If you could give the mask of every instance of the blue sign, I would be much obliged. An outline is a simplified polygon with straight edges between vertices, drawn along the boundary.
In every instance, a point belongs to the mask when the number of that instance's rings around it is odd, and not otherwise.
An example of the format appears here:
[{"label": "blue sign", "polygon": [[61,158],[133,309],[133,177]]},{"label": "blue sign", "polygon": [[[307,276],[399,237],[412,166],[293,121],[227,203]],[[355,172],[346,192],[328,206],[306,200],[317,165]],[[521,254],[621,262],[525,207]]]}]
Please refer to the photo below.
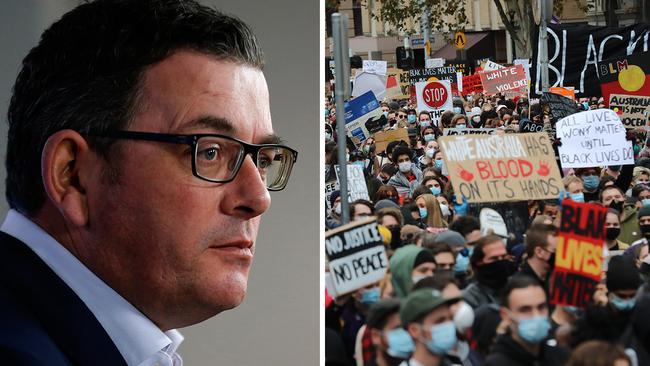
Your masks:
[{"label": "blue sign", "polygon": [[380,105],[372,91],[369,91],[355,98],[350,101],[345,103],[345,120],[346,124],[347,124],[359,118],[380,107]]}]

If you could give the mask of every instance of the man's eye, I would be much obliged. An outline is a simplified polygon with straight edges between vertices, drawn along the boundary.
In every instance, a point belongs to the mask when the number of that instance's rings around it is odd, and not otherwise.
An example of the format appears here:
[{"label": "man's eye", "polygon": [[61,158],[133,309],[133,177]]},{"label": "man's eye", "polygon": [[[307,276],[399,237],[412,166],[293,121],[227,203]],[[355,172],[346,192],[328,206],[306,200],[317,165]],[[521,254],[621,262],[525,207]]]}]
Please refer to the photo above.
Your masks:
[{"label": "man's eye", "polygon": [[201,160],[209,162],[217,160],[219,156],[219,146],[208,146],[204,147],[199,147],[199,151],[198,151],[197,155]]}]

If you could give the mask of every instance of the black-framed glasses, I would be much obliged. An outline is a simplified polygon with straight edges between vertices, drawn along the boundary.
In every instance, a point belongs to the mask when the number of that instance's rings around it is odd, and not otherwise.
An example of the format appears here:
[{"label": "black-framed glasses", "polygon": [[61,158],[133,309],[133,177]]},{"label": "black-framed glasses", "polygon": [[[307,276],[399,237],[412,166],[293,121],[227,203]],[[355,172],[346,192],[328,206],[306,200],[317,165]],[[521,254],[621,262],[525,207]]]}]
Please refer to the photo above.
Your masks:
[{"label": "black-framed glasses", "polygon": [[298,152],[286,146],[277,144],[250,144],[232,137],[218,134],[204,134],[182,135],[132,131],[116,130],[103,133],[90,132],[86,134],[90,136],[120,139],[141,140],[190,145],[192,153],[192,172],[194,176],[203,180],[216,183],[226,183],[234,180],[243,163],[246,156],[250,154],[268,190],[273,191],[279,191],[285,188],[293,166],[297,160]]}]

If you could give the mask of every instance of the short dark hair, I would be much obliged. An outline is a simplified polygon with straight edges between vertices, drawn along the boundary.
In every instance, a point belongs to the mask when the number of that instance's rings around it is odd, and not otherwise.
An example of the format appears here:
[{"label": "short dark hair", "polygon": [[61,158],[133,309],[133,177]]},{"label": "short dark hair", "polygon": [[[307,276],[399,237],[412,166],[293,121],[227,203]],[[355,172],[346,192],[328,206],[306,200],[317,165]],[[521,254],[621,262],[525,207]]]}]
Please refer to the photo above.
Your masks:
[{"label": "short dark hair", "polygon": [[614,189],[618,190],[621,194],[621,195],[625,196],[625,194],[619,187],[614,185],[615,186],[608,186],[603,188],[599,193],[599,201],[602,202],[603,198],[604,192],[608,190]]},{"label": "short dark hair", "polygon": [[375,213],[374,203],[364,199],[358,199],[350,203],[349,207],[350,217],[354,217],[355,215],[355,207],[358,203],[359,204],[367,206],[370,210],[372,215],[376,214]]},{"label": "short dark hair", "polygon": [[[22,68],[17,77],[8,111],[9,125],[6,164],[7,171],[6,194],[10,206],[27,215],[41,208],[46,198],[41,176],[41,155],[45,143],[52,134],[64,129],[71,129],[83,134],[93,131],[99,133],[127,127],[138,110],[141,84],[146,70],[179,50],[190,50],[261,69],[264,63],[261,48],[249,27],[238,19],[202,5],[194,0],[98,0],[86,2],[67,13],[44,32],[38,45],[32,49],[22,62]],[[89,139],[91,148],[107,160],[112,139]]]},{"label": "short dark hair", "polygon": [[[543,288],[539,281],[531,276],[523,274],[516,274],[509,279],[506,284],[501,293],[500,300],[500,305],[506,308],[510,309],[509,302],[509,297],[512,292],[517,289],[521,289],[529,287],[538,287]],[[548,299],[545,300],[548,301]]]},{"label": "short dark hair", "polygon": [[459,216],[450,224],[449,229],[460,233],[464,238],[468,234],[476,230],[480,230],[480,224],[478,220],[472,216],[467,215],[463,216]]},{"label": "short dark hair", "polygon": [[486,236],[479,239],[474,247],[474,250],[470,258],[470,263],[474,269],[477,267],[479,262],[481,262],[485,258],[485,254],[483,250],[484,247],[495,242],[499,242],[503,243],[503,239],[499,236],[495,234],[491,234]]},{"label": "short dark hair", "polygon": [[526,232],[526,234],[524,242],[525,246],[525,253],[527,258],[531,258],[534,254],[535,248],[540,247],[543,249],[546,249],[548,245],[548,235],[553,235],[557,233],[557,229],[554,225],[548,224],[535,224],[530,227]]},{"label": "short dark hair", "polygon": [[398,158],[402,155],[407,155],[411,161],[412,159],[412,155],[411,150],[407,147],[399,145],[399,146],[395,147],[392,152],[392,159],[393,163],[397,163]]}]

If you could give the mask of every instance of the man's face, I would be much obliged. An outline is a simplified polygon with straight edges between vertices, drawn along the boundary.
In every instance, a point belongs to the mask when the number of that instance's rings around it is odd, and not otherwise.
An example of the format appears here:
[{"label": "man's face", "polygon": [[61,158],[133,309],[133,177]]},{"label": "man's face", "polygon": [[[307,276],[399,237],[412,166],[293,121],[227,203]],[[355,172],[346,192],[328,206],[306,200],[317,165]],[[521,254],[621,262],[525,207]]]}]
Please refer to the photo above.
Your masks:
[{"label": "man's face", "polygon": [[439,269],[445,270],[449,270],[453,269],[455,262],[455,257],[453,253],[449,252],[440,252],[434,257],[436,262],[436,268]]},{"label": "man's face", "polygon": [[546,215],[552,218],[553,221],[556,217],[558,213],[558,205],[556,205],[546,204],[542,213],[544,215]]},{"label": "man's face", "polygon": [[543,316],[547,317],[549,315],[546,300],[546,295],[543,289],[538,286],[528,286],[530,287],[521,288],[512,290],[508,298],[509,312],[504,309],[501,312],[502,319],[505,319],[511,326],[512,331],[518,338],[518,329],[516,322],[523,319],[528,319],[537,316]]},{"label": "man's face", "polygon": [[484,257],[482,263],[487,264],[494,262],[498,260],[507,259],[507,251],[505,246],[502,241],[495,241],[484,246],[483,249]]},{"label": "man's face", "polygon": [[465,239],[468,245],[473,246],[481,237],[482,236],[480,230],[477,229],[470,232],[465,235]]},{"label": "man's face", "polygon": [[570,194],[574,194],[579,193],[583,191],[583,186],[582,182],[580,182],[574,181],[576,182],[571,182],[567,187],[567,189]]},{"label": "man's face", "polygon": [[[99,174],[88,191],[89,223],[87,242],[96,245],[96,273],[164,330],[194,324],[240,304],[244,297],[261,215],[270,206],[270,196],[251,157],[247,155],[235,179],[228,183],[212,183],[198,179],[192,174],[190,149],[186,145],[141,141],[118,141],[112,153],[112,161],[119,173],[118,183],[109,184]],[[262,71],[194,52],[180,51],[145,71],[142,88],[142,102],[128,130],[176,134],[219,133],[253,143],[262,143],[269,140],[273,133],[270,114],[268,89]]]},{"label": "man's face", "polygon": [[355,215],[354,220],[358,220],[363,219],[367,217],[372,216],[372,213],[369,207],[364,204],[355,204],[354,209]]},{"label": "man's face", "polygon": [[448,305],[441,305],[430,312],[423,320],[419,327],[414,324],[409,325],[409,332],[414,339],[422,339],[429,342],[432,338],[431,329],[434,326],[447,322],[452,321],[453,317]]},{"label": "man's face", "polygon": [[624,198],[620,191],[617,189],[607,189],[603,191],[602,196],[602,201],[603,205],[608,206],[613,202],[611,201],[623,202]]},{"label": "man's face", "polygon": [[386,322],[383,328],[379,329],[371,329],[371,340],[374,346],[383,352],[385,357],[388,349],[388,343],[387,334],[392,331],[401,327],[401,320],[398,311],[386,317]]}]

